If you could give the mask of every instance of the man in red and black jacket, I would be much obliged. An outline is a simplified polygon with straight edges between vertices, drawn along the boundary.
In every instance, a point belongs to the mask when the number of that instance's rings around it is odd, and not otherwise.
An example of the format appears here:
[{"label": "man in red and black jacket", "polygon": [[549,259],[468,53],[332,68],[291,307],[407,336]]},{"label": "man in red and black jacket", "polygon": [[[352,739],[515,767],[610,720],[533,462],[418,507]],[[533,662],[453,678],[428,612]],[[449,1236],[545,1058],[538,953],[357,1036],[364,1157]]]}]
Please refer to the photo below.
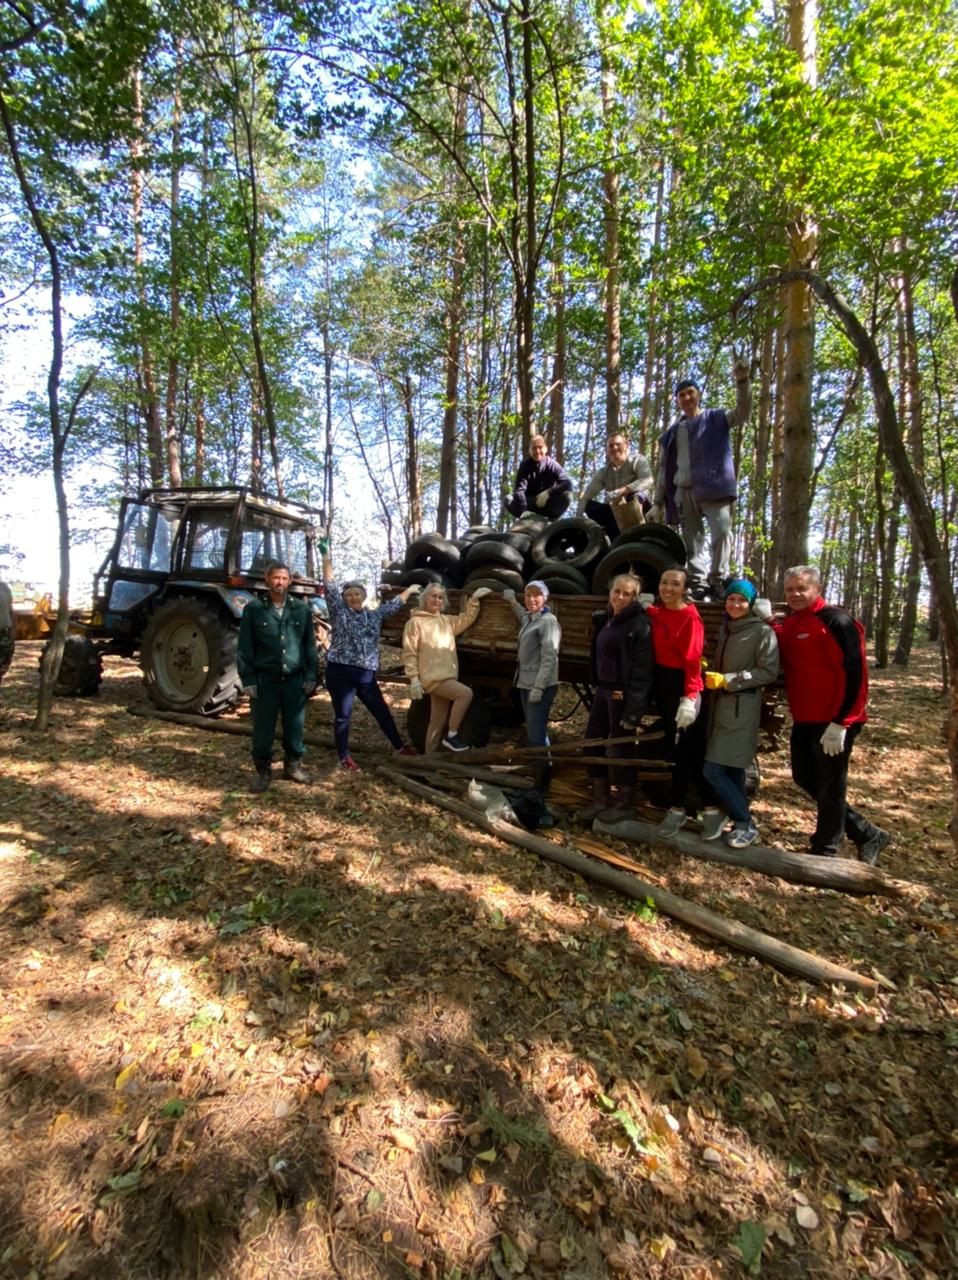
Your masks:
[{"label": "man in red and black jacket", "polygon": [[818,569],[801,565],[785,573],[785,597],[791,613],[775,626],[789,704],[794,722],[790,741],[792,778],[817,804],[817,825],[810,841],[809,853],[836,857],[846,834],[856,846],[861,860],[874,864],[891,837],[846,803],[848,766],[853,744],[867,717],[868,682],[863,627],[844,610],[827,604],[820,594],[821,580]]}]

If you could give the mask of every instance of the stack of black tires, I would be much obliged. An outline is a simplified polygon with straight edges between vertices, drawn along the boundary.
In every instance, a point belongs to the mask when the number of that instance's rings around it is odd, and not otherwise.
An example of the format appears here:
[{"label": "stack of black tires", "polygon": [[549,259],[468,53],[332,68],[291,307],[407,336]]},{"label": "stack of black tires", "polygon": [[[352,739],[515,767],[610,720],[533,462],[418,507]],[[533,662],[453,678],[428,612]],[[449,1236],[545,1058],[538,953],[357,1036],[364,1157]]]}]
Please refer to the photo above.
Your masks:
[{"label": "stack of black tires", "polygon": [[404,587],[414,583],[424,586],[431,583],[471,591],[483,585],[501,592],[509,587],[520,594],[524,585],[534,578],[545,582],[553,595],[606,595],[612,578],[623,572],[634,572],[642,579],[644,590],[655,593],[661,573],[672,565],[685,563],[685,551],[681,538],[665,524],[646,524],[624,531],[612,542],[599,524],[583,516],[562,518],[554,522],[531,512],[525,514],[501,532],[486,526],[471,526],[459,539],[449,540],[437,533],[425,533],[409,545],[402,562],[396,561],[382,572],[382,585]]}]

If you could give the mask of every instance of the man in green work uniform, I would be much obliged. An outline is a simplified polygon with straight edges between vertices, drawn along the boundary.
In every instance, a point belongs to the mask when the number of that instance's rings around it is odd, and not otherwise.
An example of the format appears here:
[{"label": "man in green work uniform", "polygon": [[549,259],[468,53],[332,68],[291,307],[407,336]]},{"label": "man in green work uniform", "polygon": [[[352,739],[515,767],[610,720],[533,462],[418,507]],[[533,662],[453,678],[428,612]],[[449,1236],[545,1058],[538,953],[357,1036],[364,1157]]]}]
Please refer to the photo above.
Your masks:
[{"label": "man in green work uniform", "polygon": [[309,604],[288,595],[290,572],[286,565],[272,562],[264,574],[269,597],[250,601],[242,614],[236,662],[243,689],[251,696],[253,717],[252,756],[257,775],[250,790],[261,794],[270,786],[274,735],[279,712],[283,719],[284,778],[301,784],[309,781],[302,765],[306,700],[315,690],[318,677],[317,649]]}]

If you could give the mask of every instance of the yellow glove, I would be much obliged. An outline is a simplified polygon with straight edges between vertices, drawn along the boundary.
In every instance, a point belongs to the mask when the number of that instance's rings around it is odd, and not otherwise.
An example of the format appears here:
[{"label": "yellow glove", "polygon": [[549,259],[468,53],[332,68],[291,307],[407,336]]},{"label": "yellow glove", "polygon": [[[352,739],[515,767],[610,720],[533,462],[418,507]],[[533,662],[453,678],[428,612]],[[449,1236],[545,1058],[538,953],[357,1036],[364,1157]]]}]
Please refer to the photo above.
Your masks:
[{"label": "yellow glove", "polygon": [[706,671],[704,678],[706,688],[712,690],[718,690],[726,688],[727,684],[726,678],[723,674],[718,672]]}]

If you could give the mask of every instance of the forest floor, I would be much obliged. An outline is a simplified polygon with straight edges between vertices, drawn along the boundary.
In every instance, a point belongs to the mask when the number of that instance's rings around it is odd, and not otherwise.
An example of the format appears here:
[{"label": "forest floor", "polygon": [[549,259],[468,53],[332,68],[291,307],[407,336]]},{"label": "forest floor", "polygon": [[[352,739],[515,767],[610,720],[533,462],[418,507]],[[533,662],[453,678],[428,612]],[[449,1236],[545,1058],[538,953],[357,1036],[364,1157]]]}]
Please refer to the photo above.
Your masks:
[{"label": "forest floor", "polygon": [[[689,932],[645,904],[628,902],[390,787],[373,773],[341,774],[332,751],[310,750],[311,787],[279,782],[263,797],[248,796],[248,741],[128,715],[145,698],[135,665],[111,658],[99,698],[57,702],[49,735],[31,730],[39,645],[22,643],[0,693],[0,1126],[0,1275],[47,1278],[272,1277],[400,1278],[633,1277],[929,1278],[958,1276],[958,862],[946,831],[951,791],[940,735],[943,706],[936,653],[920,649],[910,669],[873,672],[872,719],[853,756],[853,798],[895,836],[880,865],[913,885],[902,898],[859,898],[795,885],[647,846],[617,846],[642,862],[646,878],[714,910],[894,985],[873,998],[806,984]],[[764,785],[754,807],[764,839],[800,848],[809,808],[789,781],[785,749],[763,758]],[[381,744],[363,709],[356,708],[354,749]],[[330,707],[324,695],[309,704],[310,730],[329,733]]]}]

